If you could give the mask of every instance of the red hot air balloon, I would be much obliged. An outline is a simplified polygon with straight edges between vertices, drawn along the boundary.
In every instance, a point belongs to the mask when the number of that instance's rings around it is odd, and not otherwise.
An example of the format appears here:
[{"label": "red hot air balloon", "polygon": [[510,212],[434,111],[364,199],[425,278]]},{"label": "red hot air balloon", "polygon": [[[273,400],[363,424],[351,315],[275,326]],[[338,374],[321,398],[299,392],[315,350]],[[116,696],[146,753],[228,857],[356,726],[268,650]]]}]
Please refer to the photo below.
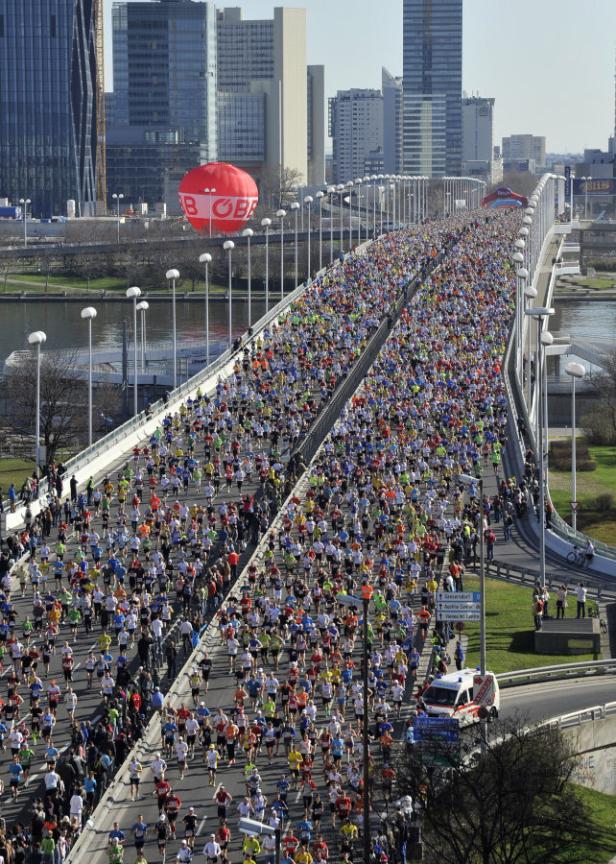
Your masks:
[{"label": "red hot air balloon", "polygon": [[258,202],[258,191],[255,181],[249,174],[228,163],[214,162],[197,167],[185,175],[181,181],[178,192],[181,207],[193,227],[197,232],[210,234],[214,230],[221,233],[235,233],[241,230],[254,213]]}]

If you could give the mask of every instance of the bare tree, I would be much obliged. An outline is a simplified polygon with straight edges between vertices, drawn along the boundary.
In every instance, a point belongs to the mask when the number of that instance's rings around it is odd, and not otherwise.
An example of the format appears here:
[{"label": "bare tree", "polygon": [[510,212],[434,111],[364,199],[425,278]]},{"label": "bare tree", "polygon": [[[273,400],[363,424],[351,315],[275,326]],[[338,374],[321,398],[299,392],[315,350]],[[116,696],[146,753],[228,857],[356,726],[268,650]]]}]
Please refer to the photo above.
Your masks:
[{"label": "bare tree", "polygon": [[606,356],[603,371],[599,373],[590,373],[587,379],[594,389],[599,406],[599,410],[593,410],[582,418],[582,425],[589,443],[596,444],[613,444],[616,440],[616,350]]},{"label": "bare tree", "polygon": [[398,768],[398,792],[411,796],[421,814],[424,849],[427,861],[442,864],[554,864],[558,862],[580,864],[588,861],[586,844],[598,842],[592,818],[571,782],[575,761],[560,731],[547,726],[529,732],[521,722],[498,723],[497,735],[485,742],[484,749],[462,760],[451,751],[451,745],[430,744],[429,754],[416,744],[400,761]]},{"label": "bare tree", "polygon": [[289,168],[285,168],[280,172],[280,166],[273,166],[263,171],[259,187],[259,207],[256,216],[265,215],[280,208],[286,208],[297,198],[297,189],[301,184],[301,175],[299,171]]},{"label": "bare tree", "polygon": [[[41,438],[46,450],[46,464],[54,461],[59,451],[77,449],[79,441],[83,440],[87,423],[87,397],[85,385],[75,378],[75,353],[65,353],[43,354],[41,361],[41,403],[40,420]],[[36,367],[30,359],[10,369],[6,377],[7,392],[14,412],[11,418],[12,427],[23,436],[30,436],[34,432],[36,405]]]}]

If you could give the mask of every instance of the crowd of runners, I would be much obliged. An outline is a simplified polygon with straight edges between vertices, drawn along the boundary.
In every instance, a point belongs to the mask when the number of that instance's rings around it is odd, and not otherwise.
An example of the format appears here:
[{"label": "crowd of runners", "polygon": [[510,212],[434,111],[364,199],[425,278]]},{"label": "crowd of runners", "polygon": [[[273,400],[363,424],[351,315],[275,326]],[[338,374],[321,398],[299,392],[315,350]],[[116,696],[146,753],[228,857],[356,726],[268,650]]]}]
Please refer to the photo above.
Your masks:
[{"label": "crowd of runners", "polygon": [[[333,269],[296,302],[280,326],[263,336],[255,350],[240,353],[232,378],[219,384],[213,398],[189,401],[175,416],[170,416],[119,472],[79,492],[73,479],[51,472],[52,492],[36,520],[27,512],[25,529],[10,540],[0,563],[3,593],[0,628],[0,673],[6,689],[2,694],[0,738],[6,754],[0,795],[33,806],[23,818],[8,819],[0,827],[0,853],[7,860],[61,860],[142,728],[150,711],[160,708],[163,698],[158,677],[163,660],[171,680],[179,667],[176,638],[187,655],[204,621],[215,610],[236,574],[242,552],[264,533],[285,492],[287,457],[363,347],[418,263],[428,259],[441,241],[441,228],[428,233],[386,239],[368,256],[357,256]],[[82,707],[93,692],[100,695],[98,711],[84,714]],[[10,560],[29,550],[29,561],[9,575]],[[181,615],[170,639],[164,638]]]}]

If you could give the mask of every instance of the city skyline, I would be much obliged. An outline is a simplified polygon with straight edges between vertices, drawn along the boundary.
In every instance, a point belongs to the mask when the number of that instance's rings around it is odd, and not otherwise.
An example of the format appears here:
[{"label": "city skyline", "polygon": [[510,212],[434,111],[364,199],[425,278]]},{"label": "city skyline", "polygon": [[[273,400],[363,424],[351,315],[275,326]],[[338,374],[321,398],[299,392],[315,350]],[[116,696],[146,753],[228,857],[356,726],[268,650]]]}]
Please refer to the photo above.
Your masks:
[{"label": "city skyline", "polygon": [[[549,152],[579,152],[585,147],[606,147],[614,125],[614,35],[616,31],[616,5],[610,0],[593,0],[592,9],[584,9],[584,28],[580,27],[579,4],[572,0],[543,0],[542,4],[521,0],[514,6],[499,0],[465,0],[464,9],[463,90],[495,99],[495,144],[511,133],[529,133],[546,137]],[[306,8],[308,36],[307,63],[326,65],[326,96],[333,96],[339,90],[355,88],[381,88],[381,66],[386,66],[393,75],[402,75],[402,0],[386,0],[376,17],[370,0],[335,0],[334,10],[328,0],[308,0],[277,4],[271,0],[230,0],[216,5],[241,5],[247,18],[270,17],[276,5]],[[106,88],[111,88],[111,0],[105,0]],[[535,52],[526,50],[525,42],[530,39]],[[346,35],[344,42],[339,38],[342,29]],[[520,45],[520,62],[515,58]]]}]

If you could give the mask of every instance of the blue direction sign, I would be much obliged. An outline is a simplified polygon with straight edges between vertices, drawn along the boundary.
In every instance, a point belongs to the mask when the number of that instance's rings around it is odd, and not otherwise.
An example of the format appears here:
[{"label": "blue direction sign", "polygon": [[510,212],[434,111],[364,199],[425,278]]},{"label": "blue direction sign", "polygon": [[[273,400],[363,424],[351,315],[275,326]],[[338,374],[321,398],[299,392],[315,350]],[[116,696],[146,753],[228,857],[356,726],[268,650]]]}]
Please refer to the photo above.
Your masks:
[{"label": "blue direction sign", "polygon": [[441,718],[437,717],[417,716],[413,725],[415,740],[418,743],[434,742],[453,743],[458,743],[460,739],[460,730],[458,718],[445,717]]}]

